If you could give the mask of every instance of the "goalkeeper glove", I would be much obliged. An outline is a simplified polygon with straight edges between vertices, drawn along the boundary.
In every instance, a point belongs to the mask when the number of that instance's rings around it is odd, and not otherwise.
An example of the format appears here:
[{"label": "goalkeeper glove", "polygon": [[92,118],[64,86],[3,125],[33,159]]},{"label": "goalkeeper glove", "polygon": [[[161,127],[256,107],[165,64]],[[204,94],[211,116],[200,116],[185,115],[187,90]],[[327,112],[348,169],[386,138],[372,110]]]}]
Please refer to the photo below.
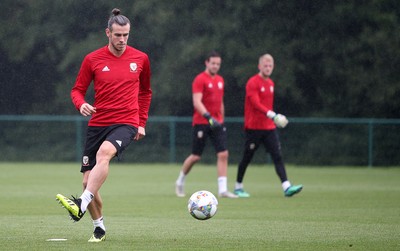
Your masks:
[{"label": "goalkeeper glove", "polygon": [[267,113],[267,117],[271,118],[274,121],[275,125],[279,128],[284,128],[288,124],[288,120],[285,115],[280,114],[276,114],[276,113],[272,111],[268,111]]},{"label": "goalkeeper glove", "polygon": [[207,112],[203,114],[203,117],[207,119],[208,122],[212,129],[218,128],[222,126],[221,125],[216,119],[211,116],[209,112]]}]

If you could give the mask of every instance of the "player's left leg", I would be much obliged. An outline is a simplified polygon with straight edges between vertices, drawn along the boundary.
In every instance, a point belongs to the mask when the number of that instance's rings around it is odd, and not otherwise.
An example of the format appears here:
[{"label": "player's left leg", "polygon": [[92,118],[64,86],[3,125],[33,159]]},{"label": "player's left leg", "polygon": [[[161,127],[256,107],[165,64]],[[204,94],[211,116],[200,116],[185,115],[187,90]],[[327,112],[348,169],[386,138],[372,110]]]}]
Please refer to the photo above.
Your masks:
[{"label": "player's left leg", "polygon": [[276,129],[274,130],[267,131],[264,139],[264,143],[266,150],[270,152],[272,159],[274,163],[276,173],[280,179],[284,193],[285,197],[290,197],[298,193],[302,190],[303,186],[299,185],[292,186],[290,182],[287,177],[286,169],[284,163],[282,155],[281,146],[278,134]]},{"label": "player's left leg", "polygon": [[217,161],[218,191],[219,197],[226,198],[238,198],[238,196],[228,190],[227,185],[228,161],[229,153],[227,149],[227,139],[226,128],[223,124],[222,127],[214,129],[210,131],[210,138],[214,146],[216,153],[217,157]]},{"label": "player's left leg", "polygon": [[97,193],[91,203],[89,204],[88,209],[91,215],[94,228],[93,234],[89,240],[87,241],[90,242],[100,242],[105,240],[106,238],[106,230],[102,214],[102,201],[101,197],[99,193]]},{"label": "player's left leg", "polygon": [[231,192],[227,190],[227,177],[228,161],[228,157],[229,155],[228,150],[224,150],[226,151],[218,152],[217,155],[217,165],[218,185],[218,191],[219,197],[226,198],[238,198],[238,196]]},{"label": "player's left leg", "polygon": [[[93,234],[89,240],[87,241],[90,242],[100,242],[105,240],[106,236],[106,229],[104,224],[102,212],[103,202],[99,192],[95,194],[93,199],[90,203],[87,208],[91,216],[94,228],[94,230]],[[90,171],[88,171],[84,173],[83,183],[84,189],[85,190],[87,182],[87,181]]]}]

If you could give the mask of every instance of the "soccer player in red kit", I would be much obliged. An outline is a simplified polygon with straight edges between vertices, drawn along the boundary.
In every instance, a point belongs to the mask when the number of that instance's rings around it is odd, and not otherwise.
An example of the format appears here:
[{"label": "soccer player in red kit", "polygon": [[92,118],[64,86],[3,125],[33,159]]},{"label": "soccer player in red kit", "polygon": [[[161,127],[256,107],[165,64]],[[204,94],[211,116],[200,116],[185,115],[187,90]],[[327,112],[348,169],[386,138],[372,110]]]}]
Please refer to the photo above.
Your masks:
[{"label": "soccer player in red kit", "polygon": [[[72,101],[76,108],[84,116],[91,116],[88,125],[85,147],[82,160],[81,172],[83,173],[83,194],[78,198],[68,198],[60,194],[55,197],[66,208],[74,221],[79,221],[89,209],[94,225],[94,232],[88,242],[99,242],[105,240],[105,229],[102,211],[103,202],[100,195],[99,190],[108,176],[110,160],[116,156],[120,158],[122,153],[133,140],[139,140],[145,136],[145,130],[152,93],[150,82],[150,63],[147,54],[127,45],[130,29],[130,22],[128,18],[120,14],[120,9],[114,9],[108,21],[106,32],[109,44],[87,55],[84,59],[71,94]],[[89,85],[93,80],[95,96],[93,106],[84,100]]]},{"label": "soccer player in red kit", "polygon": [[209,137],[214,146],[217,156],[218,190],[219,197],[234,198],[239,197],[227,190],[228,151],[226,145],[226,129],[224,125],[224,104],[223,100],[224,90],[224,79],[218,73],[221,63],[221,57],[217,52],[213,51],[208,56],[205,62],[206,67],[205,71],[196,76],[192,84],[192,94],[194,109],[193,120],[192,124],[193,128],[193,143],[192,152],[185,160],[175,184],[175,192],[178,197],[185,197],[184,188],[185,178],[189,173],[194,164],[200,161],[206,142]]},{"label": "soccer player in red kit", "polygon": [[234,193],[240,197],[251,197],[243,188],[243,179],[247,168],[260,144],[263,144],[267,152],[269,152],[273,160],[276,172],[280,179],[285,196],[289,197],[301,191],[303,187],[302,185],[292,186],[288,179],[283,161],[280,142],[276,127],[283,128],[287,125],[288,121],[284,115],[275,113],[273,109],[274,95],[274,82],[270,79],[274,66],[274,61],[272,55],[267,54],[260,56],[258,67],[259,73],[251,77],[246,84],[245,111],[245,123],[244,123],[246,138],[244,153],[241,162],[239,163]]}]

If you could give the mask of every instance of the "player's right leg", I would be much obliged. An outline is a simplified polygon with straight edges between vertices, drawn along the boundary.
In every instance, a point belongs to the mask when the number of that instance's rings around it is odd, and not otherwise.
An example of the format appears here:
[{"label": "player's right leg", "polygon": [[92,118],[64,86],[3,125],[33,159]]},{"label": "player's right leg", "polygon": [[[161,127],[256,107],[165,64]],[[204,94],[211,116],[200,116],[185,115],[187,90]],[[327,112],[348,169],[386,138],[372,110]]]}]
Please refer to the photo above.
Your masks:
[{"label": "player's right leg", "polygon": [[179,175],[175,183],[175,192],[178,198],[179,197],[185,197],[184,189],[184,185],[186,176],[190,171],[194,164],[201,160],[201,156],[192,154],[188,156],[183,163],[183,165]]},{"label": "player's right leg", "polygon": [[[76,198],[72,196],[72,199],[69,198],[60,194],[56,194],[56,198],[63,207],[66,208],[69,213],[71,218],[75,221],[79,221],[83,216],[86,212],[82,210],[82,199],[80,198]],[[83,174],[83,185],[85,191],[85,189],[87,184],[87,180],[90,173],[90,170],[86,170]]]},{"label": "player's right leg", "polygon": [[120,157],[121,154],[132,141],[137,132],[137,129],[131,126],[123,125],[110,126],[105,140],[101,145],[96,154],[96,164],[90,172],[85,172],[84,175],[84,183],[83,181],[84,190],[95,191],[93,194],[94,196],[87,208],[89,210],[93,222],[94,230],[93,234],[87,242],[100,242],[105,240],[106,236],[106,230],[104,225],[102,212],[103,202],[99,192],[99,190],[106,179],[109,171],[109,164],[112,158],[116,156]]},{"label": "player's right leg", "polygon": [[[96,154],[101,144],[105,138],[108,132],[106,127],[88,127],[86,137],[85,148],[83,153],[81,169],[80,171],[84,174],[83,179],[83,186],[85,190],[87,181],[90,170],[95,166],[96,162]],[[74,221],[78,221],[82,218],[85,213],[81,208],[82,200],[81,198],[69,198],[64,196],[60,194],[56,194],[56,198],[69,213],[71,217]]]},{"label": "player's right leg", "polygon": [[72,196],[72,198],[69,198],[61,194],[57,194],[56,197],[56,198],[63,207],[68,211],[71,218],[73,220],[76,222],[78,221],[84,216],[85,212],[82,212],[81,208],[81,204],[82,200],[80,198],[76,198]]},{"label": "player's right leg", "polygon": [[236,177],[235,188],[234,193],[240,197],[241,198],[246,198],[250,197],[250,194],[245,191],[243,187],[243,181],[247,168],[260,144],[260,132],[259,132],[255,130],[246,130],[246,140],[244,145],[244,149],[242,158],[238,165],[237,175]]},{"label": "player's right leg", "polygon": [[204,149],[206,140],[207,139],[207,135],[206,131],[207,127],[206,125],[195,125],[192,130],[192,153],[187,157],[183,163],[182,168],[177,179],[175,183],[175,192],[178,197],[185,197],[184,189],[185,179],[188,174],[191,170],[194,165],[199,161],[200,161],[202,153]]}]

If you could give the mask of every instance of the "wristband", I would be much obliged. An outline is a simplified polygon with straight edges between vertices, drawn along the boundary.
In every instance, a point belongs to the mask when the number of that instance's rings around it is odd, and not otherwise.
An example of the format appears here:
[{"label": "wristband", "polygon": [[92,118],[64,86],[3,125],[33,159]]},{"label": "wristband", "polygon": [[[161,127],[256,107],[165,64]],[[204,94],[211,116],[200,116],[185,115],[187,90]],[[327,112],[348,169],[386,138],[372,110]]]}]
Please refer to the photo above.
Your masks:
[{"label": "wristband", "polygon": [[276,115],[276,113],[274,111],[270,110],[266,113],[266,116],[271,119],[273,119]]}]

